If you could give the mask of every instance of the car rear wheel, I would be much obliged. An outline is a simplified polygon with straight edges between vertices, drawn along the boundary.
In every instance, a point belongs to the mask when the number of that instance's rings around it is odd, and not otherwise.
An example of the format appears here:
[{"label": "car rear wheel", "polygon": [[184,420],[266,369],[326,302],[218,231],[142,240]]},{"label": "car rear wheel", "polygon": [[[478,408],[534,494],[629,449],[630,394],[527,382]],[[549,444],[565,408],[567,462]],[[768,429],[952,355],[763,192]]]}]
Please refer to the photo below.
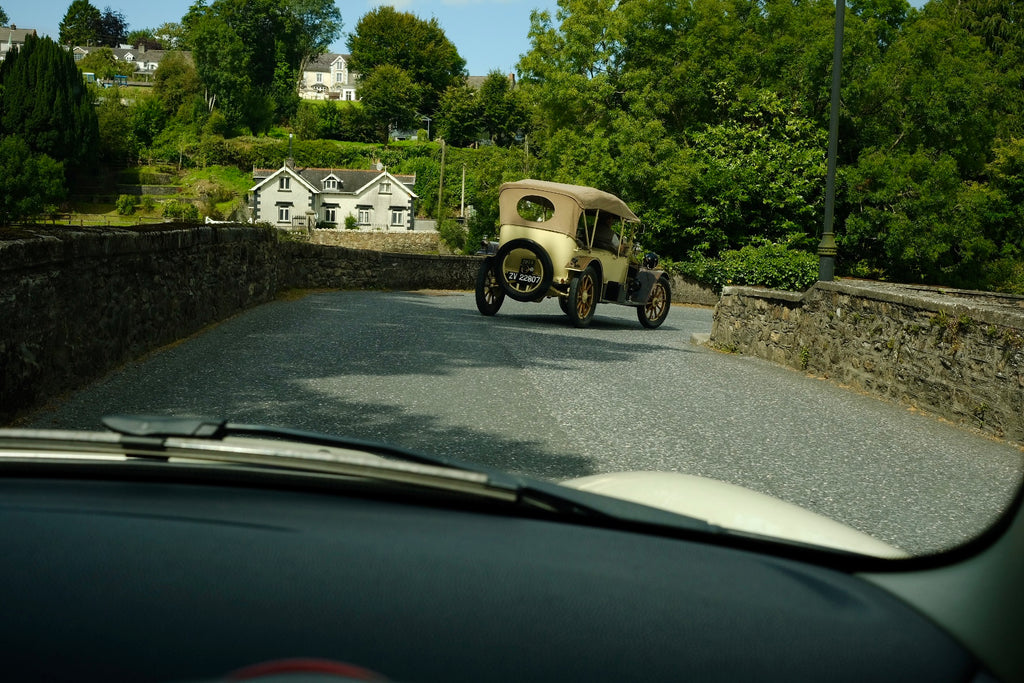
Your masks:
[{"label": "car rear wheel", "polygon": [[567,300],[567,314],[574,326],[580,328],[587,327],[593,318],[597,301],[597,293],[599,289],[597,276],[593,268],[588,266],[581,274],[570,283],[569,294]]},{"label": "car rear wheel", "polygon": [[552,261],[543,247],[531,240],[523,238],[510,240],[499,248],[494,258],[497,279],[505,293],[514,300],[526,302],[542,300],[550,288],[553,277]]},{"label": "car rear wheel", "polygon": [[649,300],[646,304],[637,308],[638,321],[646,328],[653,329],[659,327],[667,317],[671,303],[671,291],[668,279],[663,276],[653,286]]},{"label": "car rear wheel", "polygon": [[492,258],[486,258],[481,265],[476,279],[476,305],[481,314],[488,316],[493,316],[498,312],[505,298],[505,293],[494,272],[494,262]]}]

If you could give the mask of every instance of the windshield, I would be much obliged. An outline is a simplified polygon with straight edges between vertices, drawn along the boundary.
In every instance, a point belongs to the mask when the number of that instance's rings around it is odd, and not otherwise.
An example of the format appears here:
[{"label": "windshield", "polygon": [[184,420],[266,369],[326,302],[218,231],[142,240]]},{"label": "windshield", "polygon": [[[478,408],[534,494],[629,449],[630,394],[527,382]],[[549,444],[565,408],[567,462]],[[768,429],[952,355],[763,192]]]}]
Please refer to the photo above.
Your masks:
[{"label": "windshield", "polygon": [[[238,70],[211,66],[208,53],[152,48],[131,55],[153,67],[123,75],[124,61],[29,38],[0,67],[0,112],[86,111],[41,133],[3,118],[0,159],[10,183],[0,188],[0,427],[98,430],[105,415],[201,416],[371,440],[790,539],[778,500],[916,557],[941,552],[976,539],[1003,516],[1024,479],[1024,157],[1020,45],[984,16],[966,15],[937,2],[849,9],[840,87],[838,175],[829,176],[832,3],[759,2],[738,13],[711,3],[673,3],[660,15],[647,3],[614,3],[601,11],[565,3],[530,30],[516,73],[470,74],[457,62],[443,80],[406,69],[355,75],[366,54],[305,54],[301,45],[278,46],[291,62]],[[38,88],[17,65],[67,58],[68,74],[92,74],[47,95],[46,106],[18,109]],[[221,25],[212,23],[247,65],[263,54]]]}]

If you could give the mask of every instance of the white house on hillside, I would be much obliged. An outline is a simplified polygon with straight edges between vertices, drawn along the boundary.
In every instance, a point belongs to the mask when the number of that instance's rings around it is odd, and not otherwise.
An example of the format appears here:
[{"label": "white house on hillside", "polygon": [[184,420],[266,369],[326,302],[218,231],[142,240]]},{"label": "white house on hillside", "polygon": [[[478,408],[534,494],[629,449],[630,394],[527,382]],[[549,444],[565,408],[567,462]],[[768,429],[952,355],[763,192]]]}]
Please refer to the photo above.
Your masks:
[{"label": "white house on hillside", "polygon": [[[110,49],[116,61],[123,62],[134,66],[137,77],[145,77],[154,74],[162,60],[170,51],[160,50],[148,50],[141,45],[136,48],[122,46],[117,48],[106,48],[95,46],[76,46],[72,48],[72,54],[76,62],[80,61],[92,52],[104,49]],[[191,59],[191,52],[182,52],[187,58]]]},{"label": "white house on hillside", "polygon": [[23,46],[27,35],[36,35],[36,29],[19,29],[14,25],[7,27],[0,26],[0,62],[4,59],[9,51]]},{"label": "white house on hillside", "polygon": [[303,70],[298,86],[300,98],[317,100],[339,100],[354,101],[358,99],[356,91],[356,74],[350,71],[348,65],[352,55],[333,53],[325,53],[310,60]]},{"label": "white house on hillside", "polygon": [[321,224],[343,226],[348,215],[354,217],[360,229],[379,230],[414,230],[415,201],[419,197],[414,193],[415,175],[393,175],[384,170],[348,170],[313,168],[298,169],[287,163],[279,169],[254,169],[254,180],[259,181],[249,190],[252,213],[256,221],[267,222],[282,228],[311,227]]}]

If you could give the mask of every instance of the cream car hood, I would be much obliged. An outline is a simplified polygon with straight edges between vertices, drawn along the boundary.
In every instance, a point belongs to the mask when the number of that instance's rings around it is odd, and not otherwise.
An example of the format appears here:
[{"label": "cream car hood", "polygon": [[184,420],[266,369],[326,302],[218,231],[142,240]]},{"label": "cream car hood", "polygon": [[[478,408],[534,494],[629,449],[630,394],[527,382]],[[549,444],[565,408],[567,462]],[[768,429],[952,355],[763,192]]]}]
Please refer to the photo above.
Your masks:
[{"label": "cream car hood", "polygon": [[734,530],[890,559],[909,558],[907,553],[857,530],[801,507],[743,487],[712,479],[672,472],[654,472],[640,471],[602,474],[562,481],[562,485],[589,492],[617,498],[704,520],[712,524]]}]

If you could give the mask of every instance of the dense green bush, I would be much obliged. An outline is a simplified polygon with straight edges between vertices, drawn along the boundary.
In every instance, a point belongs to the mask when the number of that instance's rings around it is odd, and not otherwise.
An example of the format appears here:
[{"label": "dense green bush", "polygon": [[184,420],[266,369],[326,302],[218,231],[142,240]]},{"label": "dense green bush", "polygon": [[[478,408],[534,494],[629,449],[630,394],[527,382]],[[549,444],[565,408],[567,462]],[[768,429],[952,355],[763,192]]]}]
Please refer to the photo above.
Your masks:
[{"label": "dense green bush", "polygon": [[197,222],[201,219],[197,207],[189,203],[176,200],[170,200],[164,204],[163,211],[163,216],[179,222]]},{"label": "dense green bush", "polygon": [[133,195],[122,194],[118,198],[115,205],[119,215],[132,215],[135,211],[138,205],[138,198]]},{"label": "dense green bush", "polygon": [[704,258],[674,265],[674,269],[718,289],[730,285],[745,285],[795,291],[805,291],[817,281],[819,269],[819,257],[809,252],[790,248],[787,244],[771,242],[765,239],[760,239],[738,250],[724,251],[719,258]]}]

